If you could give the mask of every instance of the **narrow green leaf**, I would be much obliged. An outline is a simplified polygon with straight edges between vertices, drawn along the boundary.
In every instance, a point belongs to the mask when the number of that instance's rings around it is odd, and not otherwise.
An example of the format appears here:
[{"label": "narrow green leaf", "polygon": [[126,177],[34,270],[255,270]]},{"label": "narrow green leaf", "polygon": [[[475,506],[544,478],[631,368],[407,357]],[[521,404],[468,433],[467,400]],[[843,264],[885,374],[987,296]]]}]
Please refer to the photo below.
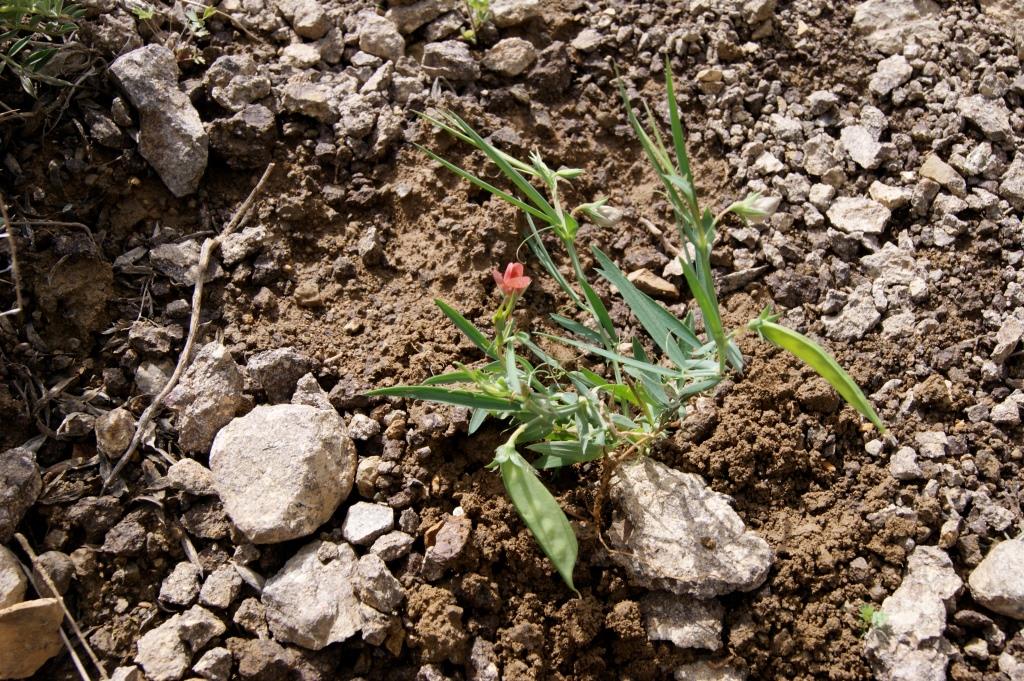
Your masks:
[{"label": "narrow green leaf", "polygon": [[[681,172],[688,182],[693,192],[693,179],[690,167],[685,138],[675,93],[673,74],[666,56],[665,67],[666,93],[667,98],[671,130],[679,168]],[[695,201],[695,194],[692,195]]]},{"label": "narrow green leaf", "polygon": [[584,351],[624,365],[647,371],[653,374],[675,378],[680,378],[679,370],[672,370],[650,363],[638,361],[634,359],[600,347],[571,339],[545,334],[541,334],[557,342],[572,346]]},{"label": "narrow green leaf", "polygon": [[573,571],[578,553],[578,544],[570,523],[555,498],[539,479],[533,467],[513,450],[499,465],[503,483],[518,513],[558,572],[569,587],[576,591],[573,581]]},{"label": "narrow green leaf", "polygon": [[802,334],[764,319],[756,319],[750,323],[750,328],[754,329],[767,341],[789,352],[804,362],[831,384],[843,398],[866,418],[883,434],[888,430],[860,388],[852,378],[824,348]]},{"label": "narrow green leaf", "polygon": [[562,316],[557,314],[550,314],[551,319],[568,331],[584,338],[591,342],[599,344],[603,342],[601,335],[595,331],[574,320]]},{"label": "narrow green leaf", "polygon": [[471,415],[468,426],[468,434],[473,435],[485,421],[488,415],[488,411],[484,409],[473,409]]},{"label": "narrow green leaf", "polygon": [[515,394],[520,394],[521,390],[521,385],[519,379],[519,375],[514,349],[511,344],[506,344],[505,349],[504,364],[506,381],[510,391]]},{"label": "narrow green leaf", "polygon": [[542,455],[532,463],[534,467],[540,469],[548,469],[592,461],[600,458],[604,453],[604,447],[596,444],[591,444],[585,449],[580,441],[564,441],[542,442],[530,445],[526,448]]},{"label": "narrow green leaf", "polygon": [[397,386],[372,390],[365,394],[373,396],[380,395],[395,396],[428,401],[445,403],[454,405],[502,412],[519,410],[522,406],[518,401],[462,390],[433,386],[416,385],[418,386]]},{"label": "narrow green leaf", "polygon": [[440,299],[435,299],[435,303],[441,310],[470,340],[474,345],[490,357],[497,358],[492,347],[492,342],[471,322],[467,319],[459,312]]},{"label": "narrow green leaf", "polygon": [[692,265],[684,259],[680,258],[685,280],[701,311],[708,334],[715,341],[721,361],[725,362],[725,354],[727,350],[727,341],[719,313],[717,302],[709,293],[702,284],[701,279]]}]

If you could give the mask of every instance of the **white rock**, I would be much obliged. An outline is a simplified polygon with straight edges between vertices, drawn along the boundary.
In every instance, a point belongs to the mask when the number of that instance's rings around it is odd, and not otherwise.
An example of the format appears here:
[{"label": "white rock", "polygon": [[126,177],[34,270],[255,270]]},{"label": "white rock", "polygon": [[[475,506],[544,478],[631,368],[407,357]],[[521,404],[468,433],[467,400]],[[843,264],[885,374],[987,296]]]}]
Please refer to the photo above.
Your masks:
[{"label": "white rock", "polygon": [[363,441],[368,440],[381,432],[380,424],[375,420],[363,414],[356,413],[352,416],[349,422],[349,434],[352,439]]},{"label": "white rock", "polygon": [[876,180],[870,186],[868,191],[871,198],[890,210],[896,210],[908,204],[911,198],[911,191],[903,187],[893,187]]},{"label": "white rock", "polygon": [[206,452],[220,429],[228,424],[245,403],[243,391],[244,381],[240,369],[225,346],[218,342],[212,342],[203,346],[197,354],[177,385],[168,396],[166,402],[177,414],[177,424],[179,432],[179,444],[183,450],[191,452]]},{"label": "white rock", "polygon": [[852,125],[842,129],[840,136],[840,143],[852,160],[865,169],[873,169],[878,167],[882,160],[881,156],[882,146],[875,138],[868,129],[861,125]]},{"label": "white rock", "polygon": [[987,139],[997,143],[1014,141],[1013,132],[1009,118],[1010,113],[1002,99],[990,100],[981,95],[961,98],[957,103],[957,110],[964,119],[978,127]]},{"label": "white rock", "polygon": [[826,336],[834,340],[847,341],[857,340],[861,338],[878,324],[881,318],[873,299],[869,284],[858,288],[850,294],[848,301],[838,314],[821,317],[826,330]]},{"label": "white rock", "polygon": [[617,468],[610,490],[620,512],[609,533],[614,547],[621,551],[610,554],[613,560],[623,566],[634,584],[707,599],[721,594],[755,589],[764,582],[774,558],[768,543],[749,530],[731,507],[729,498],[708,488],[698,476],[674,470],[646,457]]},{"label": "white rock", "polygon": [[301,548],[282,568],[279,572],[267,580],[261,598],[271,630],[277,640],[296,644],[312,650],[319,650],[331,643],[344,641],[359,632],[363,625],[360,603],[353,588],[356,577],[357,558],[349,545],[315,541]]},{"label": "white rock", "polygon": [[399,530],[395,530],[384,535],[375,540],[369,550],[372,553],[380,556],[382,560],[389,562],[408,555],[415,540],[412,536]]},{"label": "white rock", "polygon": [[[218,57],[210,66],[204,75],[204,82],[211,99],[221,106],[233,112],[241,111],[254,102],[268,96],[271,91],[271,82],[265,75],[261,75],[255,61],[247,54],[237,54]],[[229,236],[222,245],[222,252],[226,252],[225,247],[231,237]]]},{"label": "white rock", "polygon": [[888,95],[892,90],[908,81],[913,73],[912,67],[903,55],[897,54],[879,62],[875,73],[869,83],[869,89],[880,97]]},{"label": "white rock", "polygon": [[327,520],[352,490],[357,456],[338,413],[303,405],[258,406],[246,416],[235,419],[218,433],[211,450],[210,463],[215,487],[223,502],[225,510],[237,527],[254,543],[275,543],[308,535]]},{"label": "white rock", "polygon": [[224,609],[230,606],[239,595],[242,584],[242,580],[238,572],[232,564],[228,563],[217,568],[206,579],[199,594],[199,602],[203,605],[214,608]]},{"label": "white rock", "polygon": [[16,447],[0,452],[0,504],[0,543],[7,542],[12,538],[17,527],[28,510],[36,501],[42,489],[42,481],[34,451],[23,447]]},{"label": "white rock", "polygon": [[744,681],[748,678],[745,672],[734,667],[706,661],[698,661],[683,665],[675,670],[674,675],[675,681]]},{"label": "white rock", "polygon": [[640,604],[648,639],[669,641],[681,648],[700,648],[715,651],[721,648],[722,624],[724,609],[717,600],[701,600],[665,592],[653,592],[644,597]]},{"label": "white rock", "polygon": [[17,604],[23,601],[27,587],[27,580],[15,555],[5,547],[0,546],[0,610]]},{"label": "white rock", "polygon": [[922,470],[918,464],[916,452],[911,447],[902,447],[893,454],[890,460],[889,466],[890,472],[896,479],[904,481],[923,478],[923,474]]},{"label": "white rock", "polygon": [[359,12],[357,19],[359,27],[359,48],[369,54],[385,59],[396,61],[404,55],[405,41],[397,26],[393,22],[370,11]]},{"label": "white rock", "polygon": [[1003,323],[996,334],[996,344],[991,356],[992,361],[998,364],[1002,364],[1007,360],[1024,336],[1024,321],[1014,317],[1008,317]]},{"label": "white rock", "polygon": [[171,465],[168,469],[166,476],[167,484],[173,489],[186,492],[196,496],[208,496],[216,494],[213,484],[212,475],[209,469],[193,459],[183,458]]},{"label": "white rock", "polygon": [[193,606],[190,610],[173,616],[162,624],[143,635],[137,642],[137,652],[134,661],[142,667],[149,681],[180,681],[190,669],[193,655],[210,641],[226,631],[224,623],[207,610],[199,606]]},{"label": "white rock", "polygon": [[1004,426],[1014,426],[1019,425],[1021,421],[1020,414],[1020,403],[1011,396],[991,409],[990,418],[993,423]]},{"label": "white rock", "polygon": [[517,76],[525,71],[536,61],[537,53],[533,45],[522,38],[512,37],[503,39],[488,50],[482,62],[485,68],[504,76],[511,77]]},{"label": "white rock", "polygon": [[161,602],[175,606],[189,606],[194,602],[200,591],[201,570],[189,561],[184,561],[177,564],[161,585],[159,596]]},{"label": "white rock", "polygon": [[505,28],[518,25],[541,15],[541,5],[540,0],[491,0],[490,7],[494,24],[499,28]]},{"label": "white rock", "polygon": [[828,217],[834,226],[849,234],[858,235],[883,233],[891,214],[888,208],[877,202],[863,197],[840,197],[835,199],[827,212]]},{"label": "white rock", "polygon": [[872,629],[865,637],[865,648],[879,681],[901,681],[913,679],[943,681],[946,677],[946,668],[955,649],[944,636],[948,612],[962,587],[962,582],[955,572],[947,553],[936,547],[918,546],[909,557],[906,576],[898,589],[882,603],[881,610],[885,619],[883,625]]},{"label": "white rock", "polygon": [[867,0],[856,6],[853,22],[854,30],[864,36],[869,45],[884,53],[890,54],[901,51],[905,42],[909,39],[921,43],[940,39],[938,20],[942,9],[932,0]]},{"label": "white rock", "polygon": [[1002,177],[999,189],[999,195],[1011,203],[1014,208],[1019,211],[1024,210],[1024,153],[1019,152],[1015,154],[1013,161]]},{"label": "white rock", "polygon": [[957,196],[962,197],[966,195],[966,182],[958,172],[935,154],[929,154],[919,170],[919,175],[934,180]]},{"label": "white rock", "polygon": [[109,70],[115,81],[139,112],[139,152],[150,164],[175,196],[181,197],[195,192],[204,173],[208,158],[208,138],[198,113],[188,97],[179,89],[177,61],[171,51],[159,44],[150,44],[118,57],[110,66]]},{"label": "white rock", "polygon": [[405,592],[398,580],[391,574],[381,557],[373,553],[369,553],[359,558],[354,583],[355,592],[360,601],[376,610],[386,613],[394,611],[405,597]]},{"label": "white rock", "polygon": [[231,673],[233,657],[228,649],[221,647],[215,647],[204,653],[192,668],[194,673],[209,681],[229,681]]},{"label": "white rock", "polygon": [[321,2],[314,0],[276,0],[277,6],[299,36],[310,39],[316,40],[324,36],[330,28],[330,22],[328,16]]},{"label": "white rock", "polygon": [[463,41],[455,40],[442,41],[444,42],[429,43],[423,48],[422,67],[427,76],[434,78],[442,78],[457,82],[472,82],[480,77],[480,68],[468,47]]},{"label": "white rock", "polygon": [[345,539],[354,544],[363,546],[372,544],[377,538],[394,529],[394,510],[386,505],[359,501],[352,505],[348,510],[342,526],[342,533]]},{"label": "white rock", "polygon": [[1009,681],[1024,681],[1024,662],[1016,658],[1008,652],[1003,652],[998,659],[998,669],[1009,678]]},{"label": "white rock", "polygon": [[972,596],[977,602],[990,610],[999,614],[1019,620],[1024,620],[1024,537],[1002,541],[995,545],[977,567],[971,573],[968,580]]}]

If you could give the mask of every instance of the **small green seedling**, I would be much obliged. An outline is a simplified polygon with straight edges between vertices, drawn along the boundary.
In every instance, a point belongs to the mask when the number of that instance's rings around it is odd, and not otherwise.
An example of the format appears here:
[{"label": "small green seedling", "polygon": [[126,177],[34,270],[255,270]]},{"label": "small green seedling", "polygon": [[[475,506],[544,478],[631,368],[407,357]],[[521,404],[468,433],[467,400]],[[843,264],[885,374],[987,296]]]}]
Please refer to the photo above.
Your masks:
[{"label": "small green seedling", "polygon": [[[711,251],[719,223],[729,212],[744,220],[766,217],[765,202],[754,192],[716,214],[700,206],[675,97],[671,72],[665,65],[672,152],[665,145],[651,115],[650,132],[640,123],[623,88],[621,93],[629,121],[653,167],[672,208],[682,248],[678,261],[703,322],[704,334],[699,333],[693,312],[680,319],[637,287],[602,250],[590,247],[597,273],[627,305],[643,333],[628,334],[616,326],[583,265],[576,243],[581,219],[606,228],[614,219],[603,198],[570,209],[565,206],[562,189],[583,172],[572,168],[551,169],[535,151],[525,162],[497,149],[454,112],[423,117],[438,128],[484,153],[512,186],[503,189],[421,147],[425,154],[452,172],[523,212],[528,227],[526,242],[538,263],[564,294],[564,306],[550,318],[553,325],[569,335],[518,330],[512,312],[531,282],[521,263],[509,263],[504,272],[493,272],[501,302],[490,320],[493,330],[489,335],[444,301],[436,301],[440,309],[486,358],[483,362],[430,378],[419,385],[382,388],[369,393],[432,401],[471,408],[470,435],[489,417],[510,421],[509,436],[497,449],[491,467],[496,468],[517,511],[568,586],[574,589],[573,570],[579,548],[568,518],[540,479],[539,471],[605,459],[611,462],[601,479],[606,482],[616,463],[643,454],[684,420],[689,400],[745,366],[735,336],[749,330],[796,356],[825,378],[841,396],[882,432],[886,428],[858,386],[825,350],[805,336],[777,324],[769,309],[733,332],[724,327],[711,269]],[[541,339],[566,346],[578,354],[569,367],[541,348]],[[566,275],[544,242],[545,233],[561,248]],[[531,451],[536,457],[529,462],[520,451]]]},{"label": "small green seedling", "polygon": [[84,10],[78,6],[63,0],[3,0],[0,4],[0,75],[8,68],[14,73],[27,93],[35,98],[37,82],[51,85],[70,86],[68,82],[45,72],[45,68],[61,49],[66,48],[69,40],[78,27],[77,22],[84,14]]},{"label": "small green seedling", "polygon": [[862,636],[866,636],[871,630],[880,630],[885,628],[887,624],[888,616],[883,612],[870,604],[865,604],[858,611]]},{"label": "small green seedling", "polygon": [[462,31],[462,38],[467,41],[476,44],[480,29],[491,17],[490,0],[465,0],[465,6],[469,23],[469,27]]}]

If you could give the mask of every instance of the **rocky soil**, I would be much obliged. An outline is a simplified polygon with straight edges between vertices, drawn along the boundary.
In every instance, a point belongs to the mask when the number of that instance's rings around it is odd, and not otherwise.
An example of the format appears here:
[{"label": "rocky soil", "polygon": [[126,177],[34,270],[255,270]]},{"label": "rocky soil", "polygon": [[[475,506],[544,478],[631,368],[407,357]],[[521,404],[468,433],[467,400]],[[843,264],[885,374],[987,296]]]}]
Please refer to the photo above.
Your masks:
[{"label": "rocky soil", "polygon": [[[1024,427],[1024,31],[1024,7],[1014,0],[800,0],[492,0],[493,19],[467,43],[462,5],[454,0],[222,0],[201,31],[188,26],[189,3],[85,0],[76,86],[29,98],[4,74],[0,183],[19,257],[24,313],[0,318],[0,678],[79,679],[60,632],[62,625],[91,679],[101,677],[63,615],[63,601],[109,677],[126,680],[769,679],[1024,680]],[[605,195],[624,217],[615,229],[580,229],[676,313],[692,307],[672,254],[671,216],[622,114],[614,74],[664,122],[663,60],[673,65],[700,190],[718,208],[754,189],[778,199],[778,212],[761,224],[727,223],[715,250],[726,323],[736,327],[773,302],[790,326],[822,339],[871,396],[892,434],[878,438],[820,378],[752,338],[740,339],[750,368],[694,402],[680,429],[648,460],[628,463],[614,477],[601,528],[589,516],[600,475],[593,463],[546,476],[579,535],[578,596],[565,588],[487,469],[501,424],[469,436],[463,411],[366,397],[367,389],[413,381],[478,358],[431,302],[444,297],[483,325],[494,302],[490,268],[520,256],[523,225],[514,212],[428,161],[412,144],[424,144],[498,181],[480,159],[428,127],[414,112],[451,107],[504,150],[586,170],[574,185],[581,198]],[[205,282],[197,340],[187,369],[120,470],[143,412],[164,388],[183,349],[198,280]],[[242,228],[226,237],[205,271],[199,267],[203,241],[220,233],[271,162],[276,165]],[[540,324],[557,307],[557,287],[537,277],[525,296],[523,316]],[[16,305],[8,242],[0,240],[0,310]],[[599,286],[616,320],[629,326],[628,310]]]}]

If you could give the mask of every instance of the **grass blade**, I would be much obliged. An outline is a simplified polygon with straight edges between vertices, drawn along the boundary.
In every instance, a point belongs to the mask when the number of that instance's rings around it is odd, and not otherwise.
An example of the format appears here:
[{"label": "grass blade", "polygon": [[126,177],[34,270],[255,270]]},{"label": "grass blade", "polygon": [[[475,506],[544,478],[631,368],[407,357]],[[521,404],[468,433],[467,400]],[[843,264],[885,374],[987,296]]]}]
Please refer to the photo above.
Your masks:
[{"label": "grass blade", "polygon": [[510,411],[518,411],[522,406],[517,400],[507,399],[464,390],[452,389],[436,386],[417,385],[415,386],[397,386],[372,390],[365,394],[372,396],[395,396],[449,404],[477,409],[505,412]]},{"label": "grass blade", "polygon": [[465,334],[474,345],[490,357],[497,358],[493,350],[491,341],[471,322],[467,319],[459,312],[440,299],[435,299],[435,303],[441,310],[453,323],[458,328]]}]

